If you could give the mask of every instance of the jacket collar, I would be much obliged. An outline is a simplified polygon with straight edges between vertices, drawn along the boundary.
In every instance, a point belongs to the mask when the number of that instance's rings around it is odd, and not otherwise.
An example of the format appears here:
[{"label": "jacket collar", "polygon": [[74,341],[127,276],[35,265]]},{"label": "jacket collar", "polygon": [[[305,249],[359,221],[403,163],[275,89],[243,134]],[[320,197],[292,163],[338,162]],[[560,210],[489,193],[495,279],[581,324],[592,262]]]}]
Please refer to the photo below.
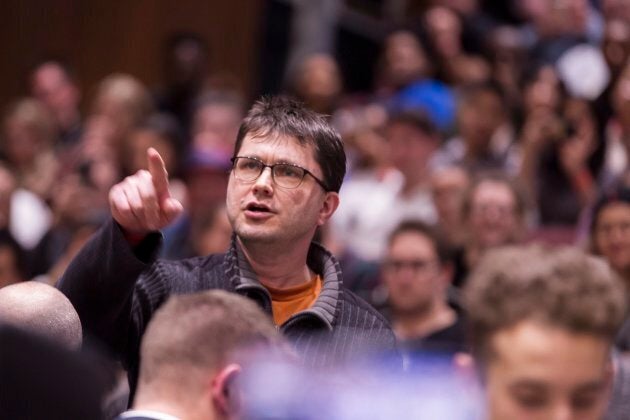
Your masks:
[{"label": "jacket collar", "polygon": [[[322,289],[313,306],[292,316],[284,325],[288,324],[296,318],[306,316],[323,324],[328,330],[332,330],[340,309],[339,304],[342,297],[342,277],[340,265],[333,255],[320,244],[312,242],[307,255],[307,264],[311,270],[322,277]],[[225,271],[232,286],[239,293],[255,299],[261,303],[264,309],[271,313],[271,299],[269,293],[260,282],[256,274],[252,269],[234,235],[233,235],[230,248],[225,255],[224,265]]]}]

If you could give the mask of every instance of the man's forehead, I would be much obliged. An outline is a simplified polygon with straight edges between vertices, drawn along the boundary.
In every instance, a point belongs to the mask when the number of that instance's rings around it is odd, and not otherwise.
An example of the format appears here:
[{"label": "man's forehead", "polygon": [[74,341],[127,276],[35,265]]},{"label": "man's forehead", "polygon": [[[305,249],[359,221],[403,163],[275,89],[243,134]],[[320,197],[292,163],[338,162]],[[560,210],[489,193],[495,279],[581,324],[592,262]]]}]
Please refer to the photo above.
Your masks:
[{"label": "man's forehead", "polygon": [[244,138],[240,148],[240,152],[244,149],[256,151],[256,150],[265,151],[271,149],[279,154],[286,153],[305,153],[314,158],[315,156],[313,145],[308,142],[302,142],[295,137],[287,134],[271,132],[267,133],[248,133]]}]

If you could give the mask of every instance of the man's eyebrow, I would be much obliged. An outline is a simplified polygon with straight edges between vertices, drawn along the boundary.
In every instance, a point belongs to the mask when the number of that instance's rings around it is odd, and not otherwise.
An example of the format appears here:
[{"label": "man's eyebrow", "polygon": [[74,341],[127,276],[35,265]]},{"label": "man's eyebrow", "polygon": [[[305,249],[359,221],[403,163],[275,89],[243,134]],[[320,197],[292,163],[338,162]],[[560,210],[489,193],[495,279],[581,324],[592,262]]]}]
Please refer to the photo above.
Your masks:
[{"label": "man's eyebrow", "polygon": [[543,382],[537,380],[529,379],[521,379],[509,385],[509,388],[514,390],[523,389],[546,389],[547,385]]},{"label": "man's eyebrow", "polygon": [[597,380],[582,384],[576,388],[574,392],[576,393],[591,392],[595,392],[600,391],[604,386],[605,388],[605,384],[604,380]]}]

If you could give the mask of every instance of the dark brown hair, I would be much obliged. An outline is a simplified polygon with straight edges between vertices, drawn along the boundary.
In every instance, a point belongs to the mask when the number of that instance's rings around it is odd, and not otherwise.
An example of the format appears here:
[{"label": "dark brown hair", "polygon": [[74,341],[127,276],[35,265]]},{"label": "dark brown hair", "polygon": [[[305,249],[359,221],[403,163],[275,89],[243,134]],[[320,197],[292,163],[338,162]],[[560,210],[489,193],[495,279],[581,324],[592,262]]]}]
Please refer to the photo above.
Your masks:
[{"label": "dark brown hair", "polygon": [[410,219],[404,220],[389,234],[388,243],[390,246],[399,235],[409,232],[415,233],[426,237],[432,244],[440,263],[444,264],[450,262],[452,259],[452,251],[447,242],[441,230],[426,223],[420,220]]},{"label": "dark brown hair", "polygon": [[234,157],[238,154],[245,136],[249,134],[256,136],[281,135],[293,137],[302,145],[313,145],[315,153],[315,159],[323,171],[323,179],[328,191],[339,192],[346,170],[346,157],[342,141],[338,132],[332,128],[323,116],[307,108],[300,102],[284,96],[276,96],[274,97],[264,97],[255,103],[241,124],[237,137],[234,150]]}]

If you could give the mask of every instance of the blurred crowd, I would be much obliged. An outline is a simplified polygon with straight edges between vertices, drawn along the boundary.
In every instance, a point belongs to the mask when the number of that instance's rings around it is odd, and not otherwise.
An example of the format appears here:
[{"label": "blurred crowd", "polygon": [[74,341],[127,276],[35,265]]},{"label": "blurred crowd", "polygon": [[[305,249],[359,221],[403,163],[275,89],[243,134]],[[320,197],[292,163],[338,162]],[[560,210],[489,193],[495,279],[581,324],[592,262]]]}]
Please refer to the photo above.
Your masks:
[{"label": "blurred crowd", "polygon": [[[570,245],[603,258],[629,288],[630,282],[630,2],[623,0],[527,0],[506,2],[508,13],[500,16],[473,0],[433,0],[426,3],[414,18],[391,27],[381,40],[380,58],[371,70],[376,76],[370,91],[346,93],[335,51],[315,51],[302,55],[286,77],[285,92],[326,116],[342,136],[348,159],[348,172],[340,193],[341,203],[332,220],[318,231],[316,238],[340,260],[345,285],[390,318],[408,369],[417,354],[436,354],[455,359],[469,349],[465,292],[470,276],[490,250],[508,245],[543,244],[547,246]],[[131,74],[113,73],[100,80],[90,98],[80,90],[80,77],[71,64],[58,57],[44,59],[28,70],[29,90],[3,110],[0,137],[0,288],[31,279],[54,286],[77,251],[109,216],[108,192],[112,186],[147,166],[147,148],[154,147],[164,159],[169,175],[172,195],[183,203],[186,212],[164,231],[163,259],[176,259],[225,252],[233,234],[225,212],[225,196],[235,138],[252,99],[228,76],[209,73],[209,50],[204,40],[190,32],[170,37],[165,49],[163,82],[158,86],[147,86]],[[630,352],[630,320],[615,335],[615,352]]]}]

